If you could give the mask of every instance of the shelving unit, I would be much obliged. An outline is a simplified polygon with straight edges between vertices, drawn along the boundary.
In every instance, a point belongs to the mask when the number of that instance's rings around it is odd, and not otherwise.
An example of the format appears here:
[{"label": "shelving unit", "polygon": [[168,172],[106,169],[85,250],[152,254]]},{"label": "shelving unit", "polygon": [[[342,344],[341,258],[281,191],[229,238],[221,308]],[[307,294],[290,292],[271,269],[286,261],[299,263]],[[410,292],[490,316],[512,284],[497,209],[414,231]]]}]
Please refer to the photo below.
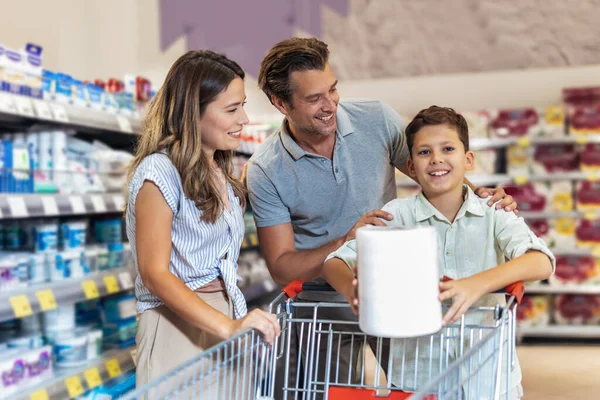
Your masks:
[{"label": "shelving unit", "polygon": [[35,123],[53,124],[74,129],[82,132],[103,133],[140,134],[140,119],[135,117],[66,104],[36,99],[0,91],[0,121],[5,125],[29,126]]},{"label": "shelving unit", "polygon": [[130,371],[134,370],[135,366],[132,354],[133,346],[121,349],[109,350],[97,359],[92,361],[81,367],[66,369],[55,369],[53,377],[42,384],[30,388],[23,393],[19,393],[15,398],[19,400],[36,400],[40,399],[55,400],[60,400],[77,397],[109,380],[116,378]]},{"label": "shelving unit", "polygon": [[125,205],[125,196],[121,193],[99,193],[97,194],[74,194],[70,195],[60,194],[0,194],[0,220],[23,218],[42,217],[61,217],[77,215],[88,215],[110,213],[122,213]]},{"label": "shelving unit", "polygon": [[73,278],[62,281],[48,282],[21,289],[17,289],[0,293],[0,322],[28,316],[34,313],[48,311],[64,305],[68,305],[91,299],[98,298],[132,289],[134,285],[135,275],[131,268],[125,267],[93,273],[79,278]]}]

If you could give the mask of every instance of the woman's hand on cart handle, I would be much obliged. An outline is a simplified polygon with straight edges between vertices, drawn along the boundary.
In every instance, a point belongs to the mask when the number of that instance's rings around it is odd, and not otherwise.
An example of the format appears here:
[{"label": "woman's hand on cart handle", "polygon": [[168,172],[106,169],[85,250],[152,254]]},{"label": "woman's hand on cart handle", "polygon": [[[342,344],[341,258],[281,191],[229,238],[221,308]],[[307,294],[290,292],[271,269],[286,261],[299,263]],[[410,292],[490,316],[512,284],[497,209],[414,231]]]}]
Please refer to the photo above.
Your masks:
[{"label": "woman's hand on cart handle", "polygon": [[248,329],[255,329],[262,333],[265,341],[270,344],[273,344],[276,337],[280,335],[280,328],[276,315],[257,309],[251,311],[244,317],[238,320],[232,320],[229,332],[229,337],[232,337]]}]

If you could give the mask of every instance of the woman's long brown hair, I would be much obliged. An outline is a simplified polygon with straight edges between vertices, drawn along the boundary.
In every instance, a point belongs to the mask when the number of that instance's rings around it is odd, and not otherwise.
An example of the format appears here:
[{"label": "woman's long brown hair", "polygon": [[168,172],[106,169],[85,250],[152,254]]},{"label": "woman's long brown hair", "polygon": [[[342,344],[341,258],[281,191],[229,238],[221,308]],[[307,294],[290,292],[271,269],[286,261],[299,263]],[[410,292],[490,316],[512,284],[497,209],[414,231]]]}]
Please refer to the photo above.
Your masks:
[{"label": "woman's long brown hair", "polygon": [[[210,166],[210,161],[203,153],[199,122],[209,104],[221,93],[226,90],[230,83],[237,77],[244,79],[245,73],[238,64],[223,55],[208,51],[190,51],[178,59],[170,69],[163,85],[151,102],[147,115],[142,123],[142,134],[137,143],[135,156],[129,168],[128,177],[128,188],[134,173],[144,158],[154,153],[165,152],[172,162],[180,175],[185,196],[195,202],[196,206],[202,213],[202,220],[213,223],[218,219],[223,209],[223,204],[219,195],[218,184]],[[217,150],[214,154],[214,159],[228,181],[244,209],[246,189],[233,175],[233,151],[223,151]]]}]

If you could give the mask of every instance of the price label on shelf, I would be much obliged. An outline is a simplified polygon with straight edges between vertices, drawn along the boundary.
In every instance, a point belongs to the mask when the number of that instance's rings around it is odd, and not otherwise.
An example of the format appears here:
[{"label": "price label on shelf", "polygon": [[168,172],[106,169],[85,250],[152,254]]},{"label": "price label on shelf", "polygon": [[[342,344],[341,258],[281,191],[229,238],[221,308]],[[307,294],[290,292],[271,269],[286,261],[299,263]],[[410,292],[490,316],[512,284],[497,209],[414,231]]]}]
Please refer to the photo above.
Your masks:
[{"label": "price label on shelf", "polygon": [[600,246],[596,246],[592,248],[592,255],[596,258],[600,258]]},{"label": "price label on shelf", "polygon": [[110,276],[106,276],[103,278],[105,285],[106,289],[109,294],[116,293],[120,291],[120,288],[116,278],[114,275],[108,275]]},{"label": "price label on shelf", "polygon": [[99,213],[103,213],[107,211],[106,204],[102,196],[98,195],[91,195],[90,198],[92,202],[94,210]]},{"label": "price label on shelf", "polygon": [[131,123],[128,117],[127,117],[119,115],[116,116],[119,127],[122,132],[129,133],[133,133],[133,129],[132,128]]},{"label": "price label on shelf", "polygon": [[106,368],[108,373],[111,378],[114,378],[122,374],[121,373],[120,365],[117,359],[112,359],[108,361],[107,361],[105,365]]},{"label": "price label on shelf", "polygon": [[58,207],[55,198],[52,196],[48,196],[42,195],[41,198],[42,203],[45,217],[46,216],[51,216],[58,215],[59,213]]},{"label": "price label on shelf", "polygon": [[244,236],[243,239],[241,246],[242,248],[246,248],[248,247],[248,243],[247,236]]},{"label": "price label on shelf", "polygon": [[587,135],[576,135],[575,137],[575,141],[577,144],[584,145],[588,143],[588,139]]},{"label": "price label on shelf", "polygon": [[70,203],[72,207],[72,210],[74,214],[86,214],[86,209],[84,203],[83,198],[79,196],[70,196],[69,199]]},{"label": "price label on shelf", "polygon": [[49,397],[47,392],[46,389],[42,389],[32,393],[30,397],[30,400],[49,400]]},{"label": "price label on shelf", "polygon": [[523,185],[527,183],[529,179],[528,178],[527,176],[517,176],[514,178],[514,182],[518,185]]},{"label": "price label on shelf", "polygon": [[527,137],[522,137],[517,140],[517,145],[520,147],[529,147],[531,144],[531,140]]},{"label": "price label on shelf", "polygon": [[596,172],[586,172],[586,178],[588,181],[595,182],[599,180],[600,178],[599,174]]},{"label": "price label on shelf", "polygon": [[52,289],[47,289],[45,290],[40,290],[36,292],[36,296],[39,302],[42,311],[47,311],[52,310],[57,308],[57,304]]},{"label": "price label on shelf", "polygon": [[59,122],[68,123],[70,122],[69,119],[66,109],[63,105],[56,103],[50,103],[50,107],[55,120]]},{"label": "price label on shelf", "polygon": [[7,93],[4,93],[0,92],[0,111],[2,111],[8,113],[16,113],[17,111],[14,101],[13,96]]},{"label": "price label on shelf", "polygon": [[83,289],[86,299],[91,299],[98,298],[99,296],[98,288],[97,287],[95,281],[91,280],[90,280],[82,282],[82,285]]},{"label": "price label on shelf", "polygon": [[96,367],[94,367],[84,371],[84,375],[87,385],[89,389],[92,389],[102,384],[102,380],[98,370]]},{"label": "price label on shelf", "polygon": [[33,118],[35,118],[35,114],[34,112],[32,103],[30,98],[23,96],[15,96],[15,103],[17,110],[18,113],[25,116]]},{"label": "price label on shelf", "polygon": [[598,213],[595,211],[586,211],[584,214],[584,219],[587,220],[594,220],[598,219]]},{"label": "price label on shelf", "polygon": [[124,271],[118,274],[121,287],[125,290],[127,290],[133,288],[134,286],[131,275],[129,272]]},{"label": "price label on shelf", "polygon": [[34,99],[32,100],[33,106],[38,117],[43,119],[52,120],[54,119],[49,105],[45,101]]},{"label": "price label on shelf", "polygon": [[80,396],[85,392],[80,379],[79,376],[76,375],[69,378],[65,379],[65,385],[69,394],[70,398],[74,398]]},{"label": "price label on shelf", "polygon": [[125,199],[123,195],[115,195],[112,197],[116,210],[119,211],[124,211],[125,207]]},{"label": "price label on shelf", "polygon": [[28,213],[24,198],[20,197],[11,196],[6,198],[11,212],[11,216],[15,218],[28,217]]},{"label": "price label on shelf", "polygon": [[10,297],[9,301],[10,301],[15,317],[18,318],[26,317],[32,315],[32,309],[29,301],[26,295],[19,295],[17,296]]}]

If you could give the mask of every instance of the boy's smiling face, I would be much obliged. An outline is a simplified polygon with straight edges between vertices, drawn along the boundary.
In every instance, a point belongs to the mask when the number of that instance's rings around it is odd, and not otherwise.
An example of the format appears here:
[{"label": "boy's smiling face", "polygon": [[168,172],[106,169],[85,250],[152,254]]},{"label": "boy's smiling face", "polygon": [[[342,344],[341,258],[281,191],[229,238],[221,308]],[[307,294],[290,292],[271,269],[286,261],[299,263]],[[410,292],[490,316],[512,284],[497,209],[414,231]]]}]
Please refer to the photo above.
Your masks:
[{"label": "boy's smiling face", "polygon": [[456,129],[447,124],[423,126],[415,135],[412,150],[412,155],[408,162],[409,173],[418,180],[425,196],[438,196],[456,190],[462,191],[462,186],[464,179],[465,171],[474,169],[474,154],[471,150],[465,152],[465,148],[459,137]]}]

